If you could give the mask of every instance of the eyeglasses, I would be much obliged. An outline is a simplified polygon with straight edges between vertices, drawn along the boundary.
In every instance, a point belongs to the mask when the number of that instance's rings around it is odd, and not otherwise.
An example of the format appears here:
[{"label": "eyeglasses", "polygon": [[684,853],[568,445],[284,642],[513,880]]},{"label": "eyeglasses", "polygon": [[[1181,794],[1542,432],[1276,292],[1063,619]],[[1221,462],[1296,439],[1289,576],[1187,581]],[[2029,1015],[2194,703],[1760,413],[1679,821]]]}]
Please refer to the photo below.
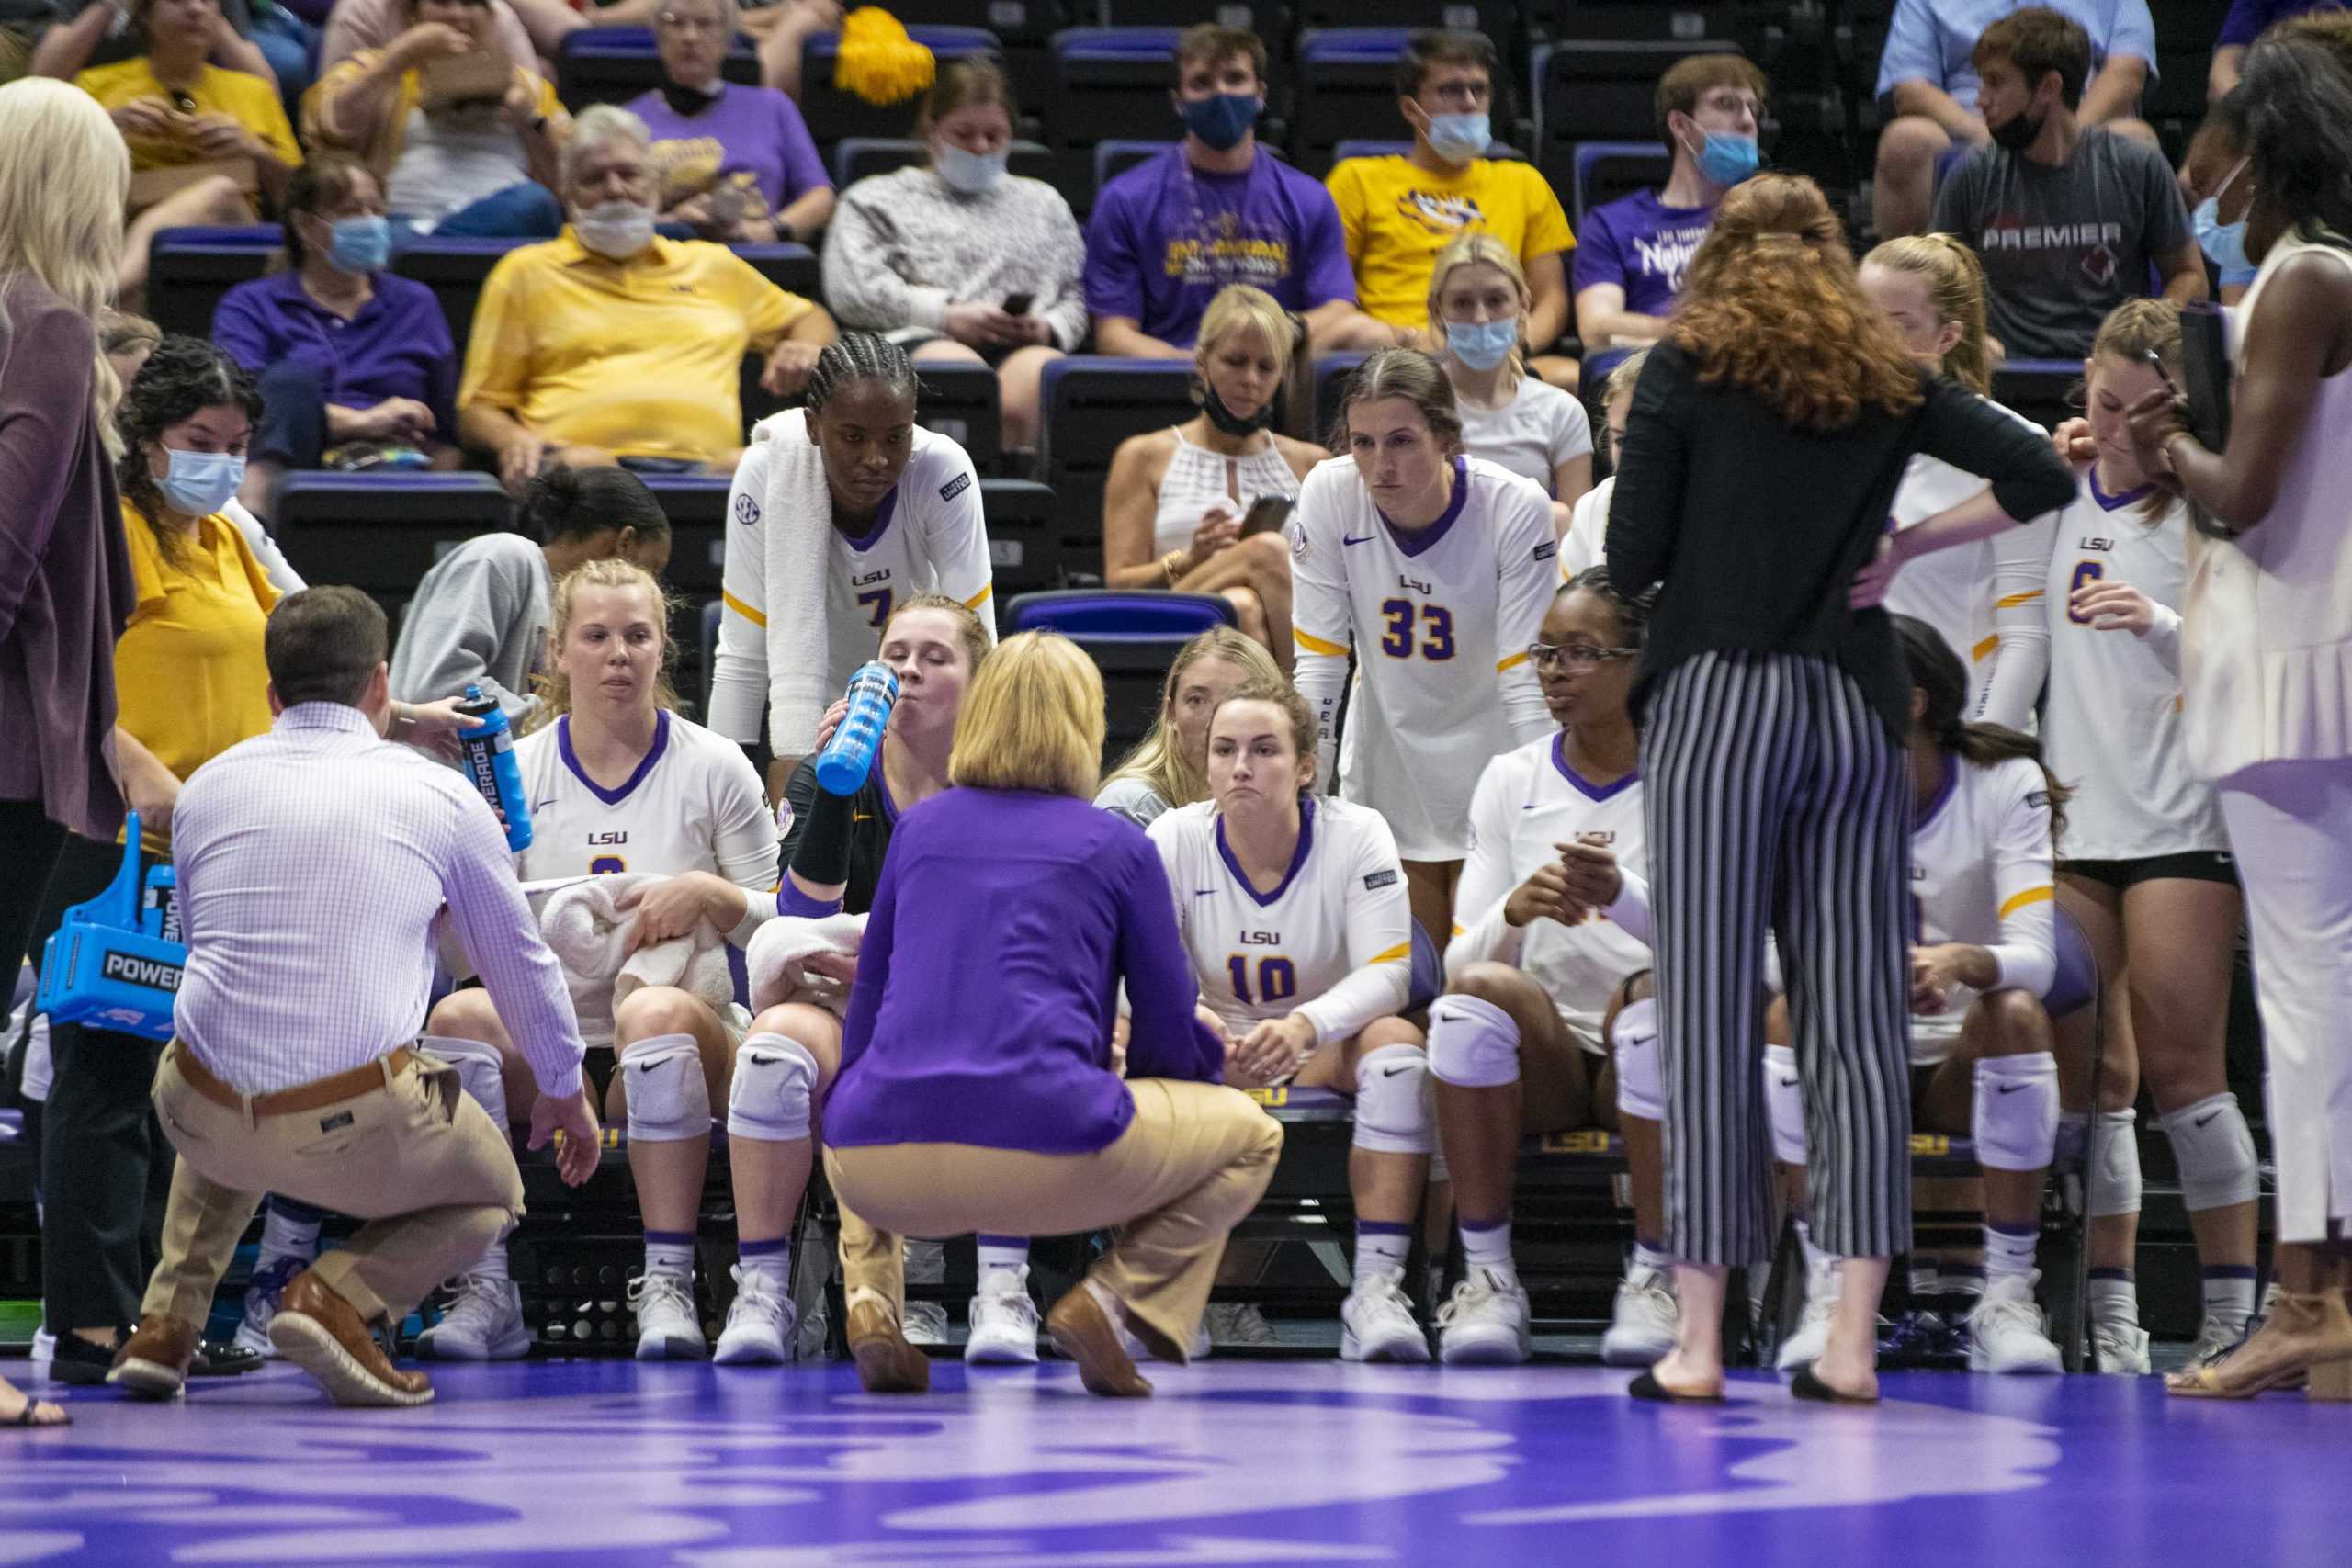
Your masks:
[{"label": "eyeglasses", "polygon": [[1530,644],[1525,651],[1532,663],[1540,670],[1560,664],[1574,669],[1588,669],[1603,663],[1634,659],[1639,656],[1640,649],[1632,648],[1606,648],[1577,644],[1550,645],[1538,642]]}]

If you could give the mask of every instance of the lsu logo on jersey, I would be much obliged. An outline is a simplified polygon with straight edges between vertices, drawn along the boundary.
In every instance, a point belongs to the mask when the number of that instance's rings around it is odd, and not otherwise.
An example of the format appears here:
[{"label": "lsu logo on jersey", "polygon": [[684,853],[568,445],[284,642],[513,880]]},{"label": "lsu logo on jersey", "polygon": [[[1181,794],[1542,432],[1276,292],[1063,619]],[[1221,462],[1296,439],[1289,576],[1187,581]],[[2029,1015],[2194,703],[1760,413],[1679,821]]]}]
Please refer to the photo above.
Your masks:
[{"label": "lsu logo on jersey", "polygon": [[600,832],[593,832],[586,835],[585,841],[591,846],[625,845],[628,840],[628,834],[624,830],[607,830]]},{"label": "lsu logo on jersey", "polygon": [[1238,945],[1281,946],[1281,937],[1279,932],[1243,931],[1238,935]]},{"label": "lsu logo on jersey", "polygon": [[1402,217],[1433,234],[1452,234],[1469,228],[1484,226],[1484,212],[1473,197],[1429,192],[1409,191],[1400,194],[1397,206]]},{"label": "lsu logo on jersey", "polygon": [[2094,536],[2087,536],[2078,540],[2078,547],[2086,550],[2097,552],[2111,552],[2115,547],[2115,541],[2109,538]]},{"label": "lsu logo on jersey", "polygon": [[1604,848],[1613,845],[1617,835],[1613,829],[1588,829],[1576,833],[1576,840],[1581,843]]}]

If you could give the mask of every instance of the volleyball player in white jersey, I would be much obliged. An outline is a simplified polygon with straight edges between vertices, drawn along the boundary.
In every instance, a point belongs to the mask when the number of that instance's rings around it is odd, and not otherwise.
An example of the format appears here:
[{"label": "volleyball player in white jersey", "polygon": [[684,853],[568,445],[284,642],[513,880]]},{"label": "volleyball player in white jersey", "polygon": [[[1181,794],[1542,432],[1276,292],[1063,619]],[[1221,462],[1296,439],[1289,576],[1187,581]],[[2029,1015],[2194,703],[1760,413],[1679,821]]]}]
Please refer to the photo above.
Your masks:
[{"label": "volleyball player in white jersey", "polygon": [[1408,904],[1392,834],[1377,811],[1316,795],[1315,723],[1305,703],[1287,683],[1247,685],[1217,706],[1210,721],[1207,769],[1212,799],[1166,812],[1148,829],[1170,877],[1180,929],[1200,985],[1204,1021],[1230,1043],[1226,1082],[1243,1088],[1283,1083],[1338,1091],[1355,1101],[1350,1179],[1357,1221],[1352,1289],[1341,1306],[1343,1359],[1426,1363],[1430,1352],[1402,1287],[1406,1258],[1425,1186],[1433,1133],[1421,1032],[1397,1016],[1408,1003],[1411,950]]},{"label": "volleyball player in white jersey", "polygon": [[[1908,748],[1915,798],[1912,835],[1912,1084],[1915,1123],[1924,1131],[1973,1136],[1984,1183],[1984,1292],[1969,1316],[1971,1369],[2007,1373],[2059,1373],[2064,1366],[2035,1301],[2035,1257],[2044,1179],[2053,1154],[2060,1112],[2060,1071],[2047,996],[2058,1006],[2052,844],[2066,796],[2042,767],[2035,741],[2019,732],[1966,720],[1970,676],[1958,653],[1924,619],[1898,615],[1894,621],[1911,673],[1913,715]],[[1815,1252],[1807,1237],[1806,1305],[1797,1329],[1781,1348],[1776,1364],[1790,1371],[1818,1358],[1828,1337],[1838,1289],[1837,1258]],[[1778,1157],[1793,1170],[1804,1165],[1804,1106],[1792,1050],[1767,1046],[1767,1096]],[[2073,1078],[2087,1077],[2086,1060],[2071,1063]],[[2071,973],[2087,974],[2086,954]]]},{"label": "volleyball player in white jersey", "polygon": [[[516,745],[535,838],[516,858],[523,879],[656,872],[669,879],[623,895],[639,946],[687,935],[707,923],[739,949],[775,909],[777,833],[754,771],[738,745],[678,716],[663,672],[668,604],[651,576],[624,561],[605,558],[577,569],[556,588],[550,639],[554,682],[544,711],[554,720]],[[646,1228],[646,1270],[628,1291],[639,1321],[639,1359],[700,1358],[707,1347],[692,1295],[695,1235],[714,1105],[775,1096],[775,1066],[747,1063],[738,1050],[750,1018],[740,1005],[718,1010],[682,988],[647,986],[615,1007],[609,1039],[586,1032],[592,1071],[607,1070],[606,1118],[628,1123],[629,1162]],[[467,1278],[450,1312],[419,1341],[423,1353],[454,1359],[507,1359],[526,1353],[528,1344],[502,1243]],[[467,1086],[497,1120],[506,1116],[505,1080],[520,1083],[524,1068],[485,991],[472,988],[447,998],[431,1014],[428,1046],[458,1062]],[[777,1144],[734,1135],[729,1145],[745,1258],[730,1324],[762,1291],[782,1288],[755,1259],[763,1244],[781,1246],[789,1213],[763,1214],[741,1201],[779,1157]]]},{"label": "volleyball player in white jersey", "polygon": [[[1896,577],[1883,602],[1888,612],[1917,616],[1934,627],[1971,671],[1971,716],[2018,730],[2030,728],[2046,668],[2048,635],[2042,602],[2043,581],[2053,524],[2043,517],[1969,546],[1918,558]],[[1990,389],[1984,277],[1974,252],[1950,234],[1932,233],[1892,239],[1871,250],[1859,271],[1860,288],[1890,320],[1915,361],[1984,397]],[[1896,529],[1908,528],[1983,491],[1983,479],[1923,453],[1910,457],[1891,509]]]},{"label": "volleyball player in white jersey", "polygon": [[2177,653],[2188,526],[2184,504],[2148,483],[2135,457],[2123,411],[2165,384],[2145,359],[2155,351],[2178,382],[2181,342],[2177,308],[2162,300],[2132,300],[2104,322],[2086,367],[2088,416],[2097,451],[2075,503],[2060,515],[2056,545],[2046,565],[2052,672],[2043,728],[2052,772],[2076,793],[2059,875],[2063,897],[2091,937],[2109,988],[2108,1052],[2097,1114],[2095,1180],[2089,1199],[2092,1325],[2102,1370],[2147,1371],[2132,1278],[2141,1187],[2132,1107],[2143,1078],[2171,1141],[2203,1273],[2203,1319],[2192,1356],[2200,1360],[2234,1344],[2255,1310],[2258,1170],[2249,1129],[2225,1075],[2225,1027],[2242,898],[2215,794],[2193,774],[2182,741]]},{"label": "volleyball player in white jersey", "polygon": [[1529,480],[1463,451],[1453,389],[1432,357],[1410,349],[1375,351],[1349,377],[1338,422],[1349,454],[1316,466],[1302,487],[1294,530],[1295,683],[1318,721],[1318,774],[1333,770],[1350,646],[1360,664],[1346,719],[1349,759],[1338,780],[1344,797],[1381,811],[1395,832],[1408,877],[1414,917],[1432,934],[1448,929],[1455,883],[1468,845],[1468,804],[1481,769],[1495,754],[1548,733],[1550,725],[1527,654],[1553,591],[1555,550],[1548,496]]},{"label": "volleyball player in white jersey", "polygon": [[[1567,584],[1603,561],[1610,504],[1615,488],[1613,472],[1579,498],[1572,509],[1568,525],[1561,538],[1558,560],[1561,583]],[[1603,385],[1604,426],[1601,438],[1604,451],[1612,456],[1622,443],[1636,382],[1649,354],[1645,347],[1627,356],[1611,370]]]},{"label": "volleyball player in white jersey", "polygon": [[[810,377],[803,407],[761,422],[736,471],[729,497],[721,616],[710,716],[712,728],[747,745],[758,742],[764,712],[771,749],[781,765],[812,752],[819,719],[857,667],[872,657],[876,637],[897,606],[922,593],[943,593],[978,612],[993,635],[991,564],[976,470],[960,445],[916,424],[917,378],[903,349],[870,333],[848,333],[823,350]],[[771,770],[779,795],[790,766]]]},{"label": "volleyball player in white jersey", "polygon": [[[1656,1003],[1649,998],[1645,837],[1635,731],[1627,706],[1648,603],[1625,601],[1598,570],[1556,591],[1530,654],[1555,730],[1490,761],[1479,780],[1472,809],[1473,842],[1458,892],[1457,920],[1446,955],[1447,990],[1430,1009],[1429,1052],[1467,1268],[1441,1317],[1441,1357],[1449,1363],[1519,1362],[1529,1356],[1527,1297],[1517,1278],[1510,1240],[1510,1189],[1521,1136],[1597,1124],[1621,1133],[1631,1168],[1637,1242],[1602,1348],[1610,1363],[1648,1365],[1671,1349],[1677,1318],[1669,1260],[1657,1246],[1664,1224]],[[1570,894],[1571,876],[1602,884],[1606,906]]]}]

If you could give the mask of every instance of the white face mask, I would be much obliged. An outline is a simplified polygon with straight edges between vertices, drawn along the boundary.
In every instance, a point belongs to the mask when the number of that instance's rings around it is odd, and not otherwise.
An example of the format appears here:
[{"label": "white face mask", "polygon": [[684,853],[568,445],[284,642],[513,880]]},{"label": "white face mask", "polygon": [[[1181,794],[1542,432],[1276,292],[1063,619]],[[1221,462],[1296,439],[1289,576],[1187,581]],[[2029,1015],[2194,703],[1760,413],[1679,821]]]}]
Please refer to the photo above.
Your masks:
[{"label": "white face mask", "polygon": [[992,153],[975,153],[952,143],[942,142],[936,150],[933,165],[945,185],[964,195],[981,195],[994,188],[1005,175],[1009,161],[1009,151],[1001,150]]},{"label": "white face mask", "polygon": [[628,201],[609,201],[575,214],[573,228],[582,244],[591,251],[616,261],[626,261],[642,252],[652,240],[656,215],[650,207]]}]

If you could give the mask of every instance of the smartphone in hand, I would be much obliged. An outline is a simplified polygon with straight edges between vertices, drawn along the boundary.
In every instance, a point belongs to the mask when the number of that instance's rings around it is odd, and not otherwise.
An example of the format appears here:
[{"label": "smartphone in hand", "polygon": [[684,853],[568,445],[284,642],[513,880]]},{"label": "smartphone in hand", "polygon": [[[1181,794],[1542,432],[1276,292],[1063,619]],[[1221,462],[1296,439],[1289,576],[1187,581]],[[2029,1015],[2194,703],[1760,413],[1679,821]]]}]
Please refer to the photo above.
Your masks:
[{"label": "smartphone in hand", "polygon": [[1254,500],[1244,518],[1238,536],[1246,538],[1260,534],[1277,531],[1283,526],[1294,506],[1293,498],[1278,495],[1266,495]]},{"label": "smartphone in hand", "polygon": [[1008,296],[1000,306],[1006,314],[1018,317],[1027,315],[1035,299],[1031,293],[1023,292]]}]

